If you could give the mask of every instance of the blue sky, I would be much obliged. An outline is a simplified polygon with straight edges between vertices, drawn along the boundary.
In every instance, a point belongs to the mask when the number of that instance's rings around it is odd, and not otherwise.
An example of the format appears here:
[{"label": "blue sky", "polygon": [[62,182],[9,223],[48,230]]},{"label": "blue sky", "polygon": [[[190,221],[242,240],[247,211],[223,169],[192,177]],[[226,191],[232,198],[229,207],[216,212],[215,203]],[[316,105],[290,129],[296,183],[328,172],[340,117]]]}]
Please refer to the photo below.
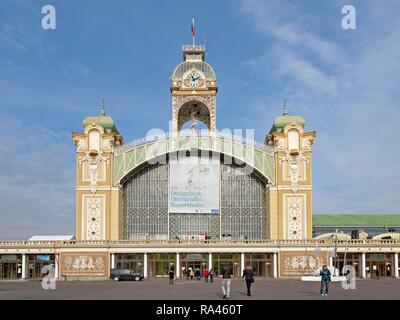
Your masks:
[{"label": "blue sky", "polygon": [[[197,41],[207,45],[206,59],[216,70],[218,79],[217,124],[219,129],[254,128],[257,141],[262,141],[270,128],[274,117],[282,112],[282,99],[287,98],[289,113],[302,115],[306,120],[306,129],[318,131],[313,156],[314,173],[314,213],[399,213],[400,170],[398,132],[399,114],[400,3],[394,0],[366,1],[279,1],[253,0],[217,1],[53,1],[1,0],[0,8],[0,238],[26,238],[33,234],[73,234],[75,225],[74,168],[75,149],[69,132],[81,130],[81,122],[85,116],[99,113],[101,98],[105,96],[107,113],[113,117],[126,141],[143,136],[153,127],[167,130],[171,112],[169,78],[173,69],[182,60],[181,45],[191,43],[190,25],[192,16],[196,18]],[[55,5],[57,15],[57,30],[46,31],[41,28],[41,7],[47,4]],[[357,11],[357,30],[344,30],[341,26],[341,7],[351,3]]]}]

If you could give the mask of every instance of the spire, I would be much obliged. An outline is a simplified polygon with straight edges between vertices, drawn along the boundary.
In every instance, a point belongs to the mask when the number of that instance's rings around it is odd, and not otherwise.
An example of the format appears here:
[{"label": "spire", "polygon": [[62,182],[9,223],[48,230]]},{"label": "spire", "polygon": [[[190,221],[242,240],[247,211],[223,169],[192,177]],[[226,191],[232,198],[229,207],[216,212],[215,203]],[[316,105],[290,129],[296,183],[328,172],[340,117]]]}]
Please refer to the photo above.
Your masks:
[{"label": "spire", "polygon": [[284,116],[288,115],[286,101],[286,99],[284,99],[284,109],[283,114]]},{"label": "spire", "polygon": [[105,116],[104,99],[103,97],[102,99],[101,114],[103,116]]}]

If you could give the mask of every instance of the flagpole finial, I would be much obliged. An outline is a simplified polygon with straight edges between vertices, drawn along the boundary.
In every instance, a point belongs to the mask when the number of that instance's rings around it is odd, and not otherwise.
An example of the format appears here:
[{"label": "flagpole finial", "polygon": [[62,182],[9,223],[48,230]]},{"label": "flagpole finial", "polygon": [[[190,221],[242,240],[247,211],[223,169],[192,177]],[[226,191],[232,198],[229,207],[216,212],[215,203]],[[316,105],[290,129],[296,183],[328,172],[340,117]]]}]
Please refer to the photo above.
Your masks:
[{"label": "flagpole finial", "polygon": [[283,115],[288,115],[287,106],[286,102],[286,98],[284,98],[284,108]]},{"label": "flagpole finial", "polygon": [[104,96],[102,99],[101,114],[103,116],[105,116],[105,111],[104,100]]}]

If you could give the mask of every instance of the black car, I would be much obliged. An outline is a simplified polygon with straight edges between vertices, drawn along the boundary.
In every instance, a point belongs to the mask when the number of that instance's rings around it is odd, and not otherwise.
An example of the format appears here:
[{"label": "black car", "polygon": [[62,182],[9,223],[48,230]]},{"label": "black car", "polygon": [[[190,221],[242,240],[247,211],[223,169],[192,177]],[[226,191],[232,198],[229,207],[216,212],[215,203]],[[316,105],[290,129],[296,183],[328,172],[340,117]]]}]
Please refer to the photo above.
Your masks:
[{"label": "black car", "polygon": [[110,278],[114,280],[115,281],[126,280],[130,280],[139,281],[143,280],[144,276],[142,273],[135,272],[134,270],[130,269],[111,269],[110,276]]}]

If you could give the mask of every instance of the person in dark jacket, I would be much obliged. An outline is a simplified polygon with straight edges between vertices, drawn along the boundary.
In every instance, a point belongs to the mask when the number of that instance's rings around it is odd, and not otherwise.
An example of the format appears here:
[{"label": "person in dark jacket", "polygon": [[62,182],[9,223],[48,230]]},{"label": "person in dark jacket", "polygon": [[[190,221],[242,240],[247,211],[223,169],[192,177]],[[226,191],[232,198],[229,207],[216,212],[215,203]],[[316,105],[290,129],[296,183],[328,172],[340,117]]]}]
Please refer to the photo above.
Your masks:
[{"label": "person in dark jacket", "polygon": [[201,280],[201,273],[199,268],[196,268],[195,275],[197,280]]},{"label": "person in dark jacket", "polygon": [[254,275],[251,266],[248,266],[247,268],[243,270],[243,273],[242,278],[245,278],[247,289],[247,295],[250,296],[251,296],[251,285],[254,281]]},{"label": "person in dark jacket", "polygon": [[331,274],[329,270],[326,265],[323,265],[323,266],[320,272],[321,280],[321,285],[320,292],[322,296],[326,296],[328,295],[329,283],[331,280]]},{"label": "person in dark jacket", "polygon": [[209,273],[210,281],[211,282],[213,282],[214,273],[213,269],[210,269]]},{"label": "person in dark jacket", "polygon": [[173,269],[170,269],[169,274],[169,285],[173,285],[174,273]]}]

